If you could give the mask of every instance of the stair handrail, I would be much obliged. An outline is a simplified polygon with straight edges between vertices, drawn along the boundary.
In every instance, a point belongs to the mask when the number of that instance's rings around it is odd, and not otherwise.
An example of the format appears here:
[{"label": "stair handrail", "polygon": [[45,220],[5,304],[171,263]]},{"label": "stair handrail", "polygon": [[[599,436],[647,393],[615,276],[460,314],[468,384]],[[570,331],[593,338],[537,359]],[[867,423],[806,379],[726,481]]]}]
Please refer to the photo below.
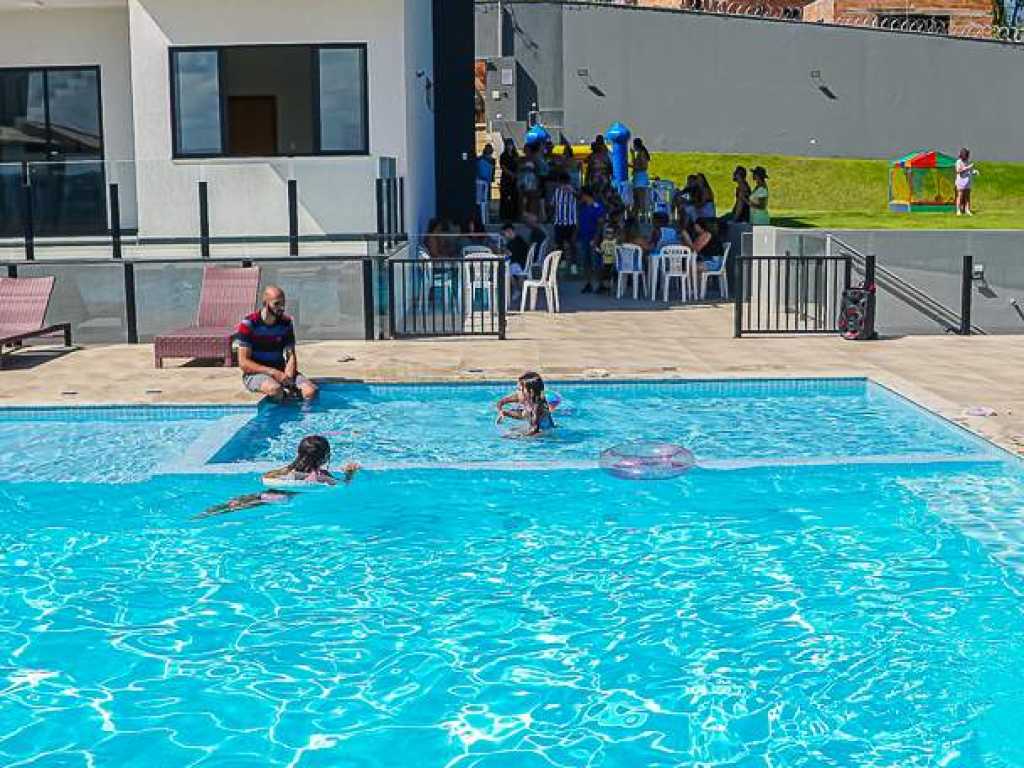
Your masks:
[{"label": "stair handrail", "polygon": [[[954,332],[960,328],[961,315],[951,308],[943,304],[910,282],[888,269],[876,263],[875,271],[876,281],[883,289],[944,327],[945,331]],[[855,267],[859,272],[864,273],[865,255],[855,248],[829,232],[826,236],[826,252],[831,255],[832,245],[837,245],[851,256]],[[983,329],[972,324],[972,334],[987,335]],[[880,276],[885,280],[877,280]]]}]

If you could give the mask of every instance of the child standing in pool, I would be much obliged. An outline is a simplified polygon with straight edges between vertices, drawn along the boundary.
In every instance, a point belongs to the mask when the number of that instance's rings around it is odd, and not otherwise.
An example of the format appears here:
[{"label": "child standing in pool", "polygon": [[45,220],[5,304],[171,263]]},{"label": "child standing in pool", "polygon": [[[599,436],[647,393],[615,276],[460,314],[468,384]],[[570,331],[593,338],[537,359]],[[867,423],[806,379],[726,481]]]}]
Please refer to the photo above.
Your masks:
[{"label": "child standing in pool", "polygon": [[[328,470],[331,452],[329,442],[322,436],[314,435],[303,438],[298,447],[296,458],[290,464],[267,472],[261,477],[266,485],[308,483],[313,485],[336,486],[340,480]],[[199,519],[288,500],[297,493],[293,491],[279,489],[256,493],[246,494],[212,507],[194,518]],[[359,469],[359,464],[351,462],[344,467],[341,482],[349,484]]]},{"label": "child standing in pool", "polygon": [[526,430],[520,435],[525,437],[539,435],[544,430],[551,429],[555,426],[552,416],[552,409],[545,396],[543,379],[536,372],[527,372],[518,378],[517,391],[497,401],[496,407],[498,414],[497,422],[501,423],[506,417],[526,421]]}]

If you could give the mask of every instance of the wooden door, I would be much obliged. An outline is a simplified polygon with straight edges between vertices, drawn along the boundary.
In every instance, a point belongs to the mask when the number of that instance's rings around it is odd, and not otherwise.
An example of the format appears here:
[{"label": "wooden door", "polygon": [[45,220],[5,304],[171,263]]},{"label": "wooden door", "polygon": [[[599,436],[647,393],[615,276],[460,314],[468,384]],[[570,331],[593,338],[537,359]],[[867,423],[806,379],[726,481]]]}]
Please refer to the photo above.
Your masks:
[{"label": "wooden door", "polygon": [[254,156],[272,156],[277,154],[277,101],[275,96],[229,96],[228,101],[229,153],[233,155]]}]

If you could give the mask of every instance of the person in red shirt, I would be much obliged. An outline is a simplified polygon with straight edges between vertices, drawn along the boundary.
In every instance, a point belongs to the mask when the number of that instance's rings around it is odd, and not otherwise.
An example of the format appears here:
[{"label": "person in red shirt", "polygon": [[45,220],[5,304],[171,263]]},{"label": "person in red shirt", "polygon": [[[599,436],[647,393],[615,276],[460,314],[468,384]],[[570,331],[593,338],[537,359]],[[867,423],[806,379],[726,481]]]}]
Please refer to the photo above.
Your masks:
[{"label": "person in red shirt", "polygon": [[287,396],[300,396],[308,401],[316,396],[318,390],[315,384],[299,373],[296,350],[296,343],[292,319],[285,312],[286,301],[284,291],[275,285],[268,285],[264,291],[262,308],[243,319],[237,331],[239,366],[242,372],[244,385],[251,392],[265,394],[280,402]]}]

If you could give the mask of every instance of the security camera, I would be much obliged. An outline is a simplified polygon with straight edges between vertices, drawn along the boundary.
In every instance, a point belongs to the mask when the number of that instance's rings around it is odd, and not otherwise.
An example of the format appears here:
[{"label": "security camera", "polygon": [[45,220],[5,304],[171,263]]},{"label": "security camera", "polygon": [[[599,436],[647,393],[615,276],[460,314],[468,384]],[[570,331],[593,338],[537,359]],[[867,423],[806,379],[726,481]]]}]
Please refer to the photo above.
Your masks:
[{"label": "security camera", "polygon": [[985,281],[984,264],[974,264],[972,270],[972,279],[976,281],[983,282]]}]

